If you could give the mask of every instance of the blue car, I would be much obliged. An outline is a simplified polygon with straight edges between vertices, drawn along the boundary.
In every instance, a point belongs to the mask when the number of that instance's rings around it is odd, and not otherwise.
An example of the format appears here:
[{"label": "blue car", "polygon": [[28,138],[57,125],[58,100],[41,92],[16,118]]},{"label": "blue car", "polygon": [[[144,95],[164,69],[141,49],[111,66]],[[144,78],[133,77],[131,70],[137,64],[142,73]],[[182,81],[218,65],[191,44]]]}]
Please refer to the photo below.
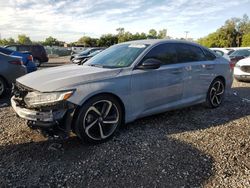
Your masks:
[{"label": "blue car", "polygon": [[32,55],[28,52],[24,52],[24,53],[19,52],[4,48],[0,47],[0,52],[7,55],[14,56],[22,57],[22,60],[24,64],[26,67],[28,73],[36,71],[37,69],[36,65],[34,64]]}]

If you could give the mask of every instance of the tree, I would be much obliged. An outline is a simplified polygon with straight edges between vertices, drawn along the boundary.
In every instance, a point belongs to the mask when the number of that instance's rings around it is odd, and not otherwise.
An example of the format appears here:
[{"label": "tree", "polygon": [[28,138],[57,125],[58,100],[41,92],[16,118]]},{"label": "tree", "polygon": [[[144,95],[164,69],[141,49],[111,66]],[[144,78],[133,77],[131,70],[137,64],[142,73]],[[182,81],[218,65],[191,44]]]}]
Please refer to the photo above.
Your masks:
[{"label": "tree", "polygon": [[7,45],[11,45],[16,44],[15,40],[12,38],[7,38],[9,39],[4,39],[0,40],[0,45],[4,46]]},{"label": "tree", "polygon": [[103,34],[97,42],[98,47],[99,46],[103,46],[108,47],[110,46],[118,43],[118,39],[117,35],[109,34],[105,34],[104,36]]},{"label": "tree", "polygon": [[246,33],[248,34],[243,35],[242,43],[242,47],[250,47],[250,33]]},{"label": "tree", "polygon": [[154,29],[150,29],[149,31],[148,38],[151,38],[156,39],[157,37],[157,31]]},{"label": "tree", "polygon": [[165,29],[161,30],[158,32],[158,37],[159,39],[163,39],[167,37],[167,30]]},{"label": "tree", "polygon": [[20,34],[22,35],[18,35],[18,43],[21,44],[32,44],[32,42],[29,37],[24,34]]},{"label": "tree", "polygon": [[53,36],[48,36],[50,37],[46,38],[43,44],[43,45],[48,46],[59,46],[59,42],[60,43],[57,39],[52,37]]}]

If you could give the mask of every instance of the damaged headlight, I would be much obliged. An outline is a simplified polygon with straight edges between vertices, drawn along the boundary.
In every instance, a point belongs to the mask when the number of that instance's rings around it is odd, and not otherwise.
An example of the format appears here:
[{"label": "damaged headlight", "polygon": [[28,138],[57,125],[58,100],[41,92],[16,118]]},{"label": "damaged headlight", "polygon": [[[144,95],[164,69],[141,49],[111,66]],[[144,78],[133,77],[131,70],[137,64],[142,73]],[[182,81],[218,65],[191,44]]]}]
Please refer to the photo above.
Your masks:
[{"label": "damaged headlight", "polygon": [[30,107],[35,107],[49,105],[65,100],[66,100],[72,96],[73,92],[73,91],[60,92],[46,93],[39,92],[35,91],[36,92],[30,92],[25,96],[24,100],[26,104]]}]

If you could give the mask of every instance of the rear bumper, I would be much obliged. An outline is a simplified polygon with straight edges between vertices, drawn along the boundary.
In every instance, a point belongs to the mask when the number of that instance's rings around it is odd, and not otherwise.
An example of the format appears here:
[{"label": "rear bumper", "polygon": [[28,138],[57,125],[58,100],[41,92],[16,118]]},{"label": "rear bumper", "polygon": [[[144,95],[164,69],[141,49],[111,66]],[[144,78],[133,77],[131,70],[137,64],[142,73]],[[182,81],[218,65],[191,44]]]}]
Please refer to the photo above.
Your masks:
[{"label": "rear bumper", "polygon": [[234,70],[234,77],[239,80],[246,81],[250,81],[250,73],[245,72],[240,69],[239,67],[235,67]]}]

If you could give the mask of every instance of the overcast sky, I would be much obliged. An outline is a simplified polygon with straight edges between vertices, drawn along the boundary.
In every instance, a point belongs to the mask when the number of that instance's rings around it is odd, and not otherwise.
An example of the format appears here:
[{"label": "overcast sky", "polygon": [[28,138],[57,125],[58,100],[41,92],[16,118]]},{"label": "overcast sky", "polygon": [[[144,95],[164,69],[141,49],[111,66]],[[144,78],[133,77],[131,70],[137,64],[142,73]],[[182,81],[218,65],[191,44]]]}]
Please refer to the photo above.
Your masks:
[{"label": "overcast sky", "polygon": [[189,36],[196,39],[216,30],[219,27],[228,19],[232,17],[240,17],[247,12],[250,17],[250,0],[155,0],[74,0],[7,0],[0,0],[0,33],[2,38],[12,37],[16,38],[18,34],[25,34],[31,37],[32,40],[43,40],[50,35],[64,41],[68,42],[75,41],[85,34],[92,37],[98,37],[102,34],[107,33],[116,33],[116,28],[123,27],[127,30],[133,33],[137,32],[148,32],[149,29],[153,28],[157,30],[166,28],[169,35],[173,37],[185,37],[184,31],[190,31]]}]

